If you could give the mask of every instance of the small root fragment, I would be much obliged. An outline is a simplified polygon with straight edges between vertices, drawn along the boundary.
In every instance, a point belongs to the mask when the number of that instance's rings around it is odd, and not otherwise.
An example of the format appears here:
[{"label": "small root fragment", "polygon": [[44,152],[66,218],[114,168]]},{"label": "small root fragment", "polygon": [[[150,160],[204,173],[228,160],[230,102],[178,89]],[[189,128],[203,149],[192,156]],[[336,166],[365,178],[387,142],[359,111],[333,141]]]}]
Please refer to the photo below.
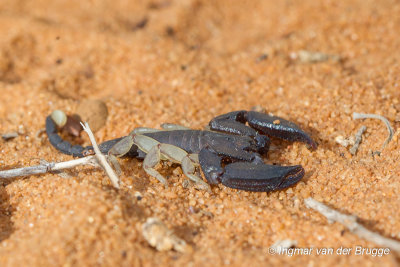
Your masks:
[{"label": "small root fragment", "polygon": [[359,146],[362,140],[362,136],[363,134],[366,130],[366,126],[361,126],[361,127],[358,131],[355,136],[355,142],[353,146],[349,150],[352,155],[355,155],[357,152]]},{"label": "small root fragment", "polygon": [[153,247],[154,247],[159,251],[167,251],[173,249],[179,252],[185,252],[190,251],[191,246],[187,245],[185,241],[179,238],[170,230],[168,228],[160,219],[154,217],[150,217],[142,226],[142,233],[147,242]]},{"label": "small root fragment", "polygon": [[18,137],[18,133],[16,132],[11,132],[7,133],[2,134],[2,136],[1,136],[4,141],[8,141],[17,137]]},{"label": "small root fragment", "polygon": [[[354,112],[353,115],[353,119],[363,119],[367,118],[378,119],[384,122],[388,130],[388,136],[384,143],[383,144],[381,150],[383,150],[386,146],[391,140],[393,136],[393,129],[390,124],[388,120],[384,117],[380,115],[374,114],[370,114],[358,113]],[[380,154],[381,152],[381,151],[377,151],[373,154]]]}]

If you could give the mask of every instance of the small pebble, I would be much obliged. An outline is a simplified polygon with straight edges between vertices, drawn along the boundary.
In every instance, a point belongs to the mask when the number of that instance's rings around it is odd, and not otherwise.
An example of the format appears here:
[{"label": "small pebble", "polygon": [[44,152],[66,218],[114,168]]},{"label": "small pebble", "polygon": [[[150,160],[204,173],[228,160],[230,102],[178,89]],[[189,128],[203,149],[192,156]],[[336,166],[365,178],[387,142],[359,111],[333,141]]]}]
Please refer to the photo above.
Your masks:
[{"label": "small pebble", "polygon": [[165,195],[166,198],[169,199],[176,199],[178,197],[176,193],[172,192],[166,192]]},{"label": "small pebble", "polygon": [[159,251],[167,251],[173,249],[179,252],[183,252],[187,251],[190,247],[186,243],[185,241],[179,238],[170,230],[167,227],[159,218],[152,217],[147,219],[147,220],[142,226],[142,233],[147,242],[153,247],[154,247]]},{"label": "small pebble", "polygon": [[345,147],[348,147],[350,145],[354,145],[354,139],[352,138],[347,139],[340,135],[335,138],[335,142]]},{"label": "small pebble", "polygon": [[8,141],[17,137],[18,137],[18,133],[16,132],[10,132],[8,133],[2,134],[2,138],[4,141]]},{"label": "small pebble", "polygon": [[302,63],[312,63],[323,62],[329,60],[338,61],[340,60],[340,56],[336,55],[331,55],[319,52],[303,50],[301,50],[296,53],[293,53],[290,55],[291,59],[296,59],[300,61]]},{"label": "small pebble", "polygon": [[298,52],[298,56],[299,60],[303,63],[310,63],[321,62],[325,61],[329,59],[329,55],[319,52],[318,52],[302,50]]},{"label": "small pebble", "polygon": [[77,108],[77,109],[76,113],[79,115],[83,122],[88,122],[93,132],[95,132],[105,125],[108,115],[108,110],[106,104],[102,101],[100,100],[86,99],[80,102]]},{"label": "small pebble", "polygon": [[183,188],[187,189],[191,187],[191,183],[188,179],[184,179],[186,180],[183,180],[182,185]]},{"label": "small pebble", "polygon": [[142,198],[142,194],[138,191],[137,190],[134,194],[134,195],[138,201],[142,200],[143,196]]},{"label": "small pebble", "polygon": [[258,57],[257,57],[256,61],[257,63],[265,60],[268,59],[268,54],[264,53],[262,54]]},{"label": "small pebble", "polygon": [[296,241],[298,240],[285,239],[283,240],[277,240],[271,247],[275,249],[276,252],[279,252],[283,250],[284,249],[292,248],[296,246],[298,242]]}]

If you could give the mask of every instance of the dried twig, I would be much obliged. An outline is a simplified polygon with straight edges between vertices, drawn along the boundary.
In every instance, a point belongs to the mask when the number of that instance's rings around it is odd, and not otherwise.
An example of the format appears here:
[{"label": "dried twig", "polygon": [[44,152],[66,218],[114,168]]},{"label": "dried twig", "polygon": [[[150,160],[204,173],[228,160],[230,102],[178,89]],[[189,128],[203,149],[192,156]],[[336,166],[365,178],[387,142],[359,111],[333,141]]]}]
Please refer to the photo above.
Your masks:
[{"label": "dried twig", "polygon": [[6,170],[0,171],[0,178],[11,178],[21,176],[33,175],[37,174],[41,174],[49,172],[54,171],[71,168],[82,165],[93,165],[98,166],[98,164],[95,156],[90,156],[82,158],[63,162],[54,163],[56,162],[46,162],[39,165],[14,169],[10,170]]},{"label": "dried twig", "polygon": [[376,244],[384,247],[388,247],[396,252],[400,252],[400,242],[395,240],[384,237],[378,234],[367,229],[363,226],[357,222],[357,217],[353,215],[346,215],[334,210],[323,204],[317,201],[312,198],[308,198],[304,200],[307,207],[316,210],[327,218],[329,222],[340,222],[345,226],[352,232],[360,237],[365,239]]},{"label": "dried twig", "polygon": [[[378,119],[384,122],[388,130],[389,135],[385,141],[382,146],[382,151],[386,146],[391,140],[393,136],[393,129],[390,124],[388,120],[384,117],[380,115],[374,114],[370,114],[358,113],[354,112],[353,115],[353,119],[363,119],[367,118]],[[379,151],[378,154],[380,153]]]},{"label": "dried twig", "polygon": [[358,131],[355,136],[355,142],[353,146],[349,150],[352,155],[355,155],[357,152],[359,146],[362,140],[362,136],[366,129],[366,126],[361,126],[361,127]]},{"label": "dried twig", "polygon": [[98,160],[100,165],[102,166],[109,177],[114,187],[119,189],[119,179],[111,167],[108,163],[105,156],[103,155],[98,147],[97,143],[91,130],[88,123],[86,121],[85,124],[81,123],[82,126],[84,130],[88,135],[92,144],[93,148],[95,152],[95,155]]},{"label": "dried twig", "polygon": [[63,162],[56,163],[52,162],[46,162],[36,166],[27,167],[14,169],[10,170],[0,171],[0,178],[8,178],[38,174],[41,174],[53,171],[76,167],[82,165],[99,165],[103,167],[110,179],[114,187],[119,188],[119,180],[117,176],[111,167],[108,163],[105,156],[101,153],[98,147],[93,134],[88,124],[82,125],[84,129],[87,133],[92,143],[93,148],[96,154],[94,156],[90,156],[74,160]]}]

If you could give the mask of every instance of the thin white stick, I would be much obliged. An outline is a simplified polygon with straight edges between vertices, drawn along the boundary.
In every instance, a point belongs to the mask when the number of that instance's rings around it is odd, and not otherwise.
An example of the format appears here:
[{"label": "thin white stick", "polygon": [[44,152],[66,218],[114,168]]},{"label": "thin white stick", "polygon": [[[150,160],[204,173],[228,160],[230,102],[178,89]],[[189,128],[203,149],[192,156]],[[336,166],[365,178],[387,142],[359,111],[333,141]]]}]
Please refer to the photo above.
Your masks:
[{"label": "thin white stick", "polygon": [[340,222],[345,226],[352,232],[361,238],[365,239],[376,244],[380,246],[387,247],[397,252],[400,252],[400,242],[395,240],[384,237],[378,234],[367,229],[363,226],[357,222],[357,217],[353,215],[346,215],[339,212],[319,202],[312,198],[308,198],[304,200],[307,207],[316,210],[327,218],[329,222]]},{"label": "thin white stick", "polygon": [[98,164],[95,156],[90,156],[81,158],[64,162],[46,162],[39,165],[8,170],[0,171],[0,178],[11,178],[21,176],[26,176],[30,175],[41,174],[49,172],[54,171],[71,168],[82,165],[93,165],[98,166]]},{"label": "thin white stick", "polygon": [[382,146],[382,151],[386,146],[392,139],[394,133],[393,129],[390,124],[388,120],[384,117],[380,115],[374,114],[370,114],[358,113],[354,112],[353,115],[353,119],[363,119],[367,118],[378,119],[384,122],[388,130],[389,135],[385,141]]},{"label": "thin white stick", "polygon": [[103,155],[98,147],[97,143],[93,134],[87,122],[84,123],[86,124],[81,123],[82,126],[84,130],[88,135],[92,144],[93,148],[95,152],[95,155],[100,164],[104,169],[109,177],[111,181],[111,182],[115,188],[119,189],[119,179],[111,167],[108,163],[105,156]]}]

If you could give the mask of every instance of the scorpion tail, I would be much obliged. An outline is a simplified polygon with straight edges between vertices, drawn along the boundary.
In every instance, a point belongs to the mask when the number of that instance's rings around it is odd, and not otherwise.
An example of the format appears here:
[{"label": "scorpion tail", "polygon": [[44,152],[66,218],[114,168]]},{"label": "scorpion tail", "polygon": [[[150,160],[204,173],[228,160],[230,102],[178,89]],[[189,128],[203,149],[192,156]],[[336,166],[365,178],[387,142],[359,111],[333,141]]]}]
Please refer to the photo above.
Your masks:
[{"label": "scorpion tail", "polygon": [[58,133],[58,128],[51,116],[47,116],[46,121],[46,132],[51,145],[61,152],[68,155],[72,155],[75,157],[82,157],[84,156],[83,152],[87,149],[79,145],[73,145],[67,141],[64,141]]},{"label": "scorpion tail", "polygon": [[[52,146],[64,154],[71,155],[75,157],[82,157],[93,154],[93,146],[88,146],[84,147],[80,145],[73,145],[69,142],[62,139],[58,132],[58,128],[57,124],[53,119],[51,115],[46,117],[46,131],[49,140]],[[100,151],[104,154],[107,154],[110,149],[124,137],[111,140],[101,143],[99,146]],[[128,157],[135,157],[138,155],[137,148],[133,147],[127,154]]]}]

